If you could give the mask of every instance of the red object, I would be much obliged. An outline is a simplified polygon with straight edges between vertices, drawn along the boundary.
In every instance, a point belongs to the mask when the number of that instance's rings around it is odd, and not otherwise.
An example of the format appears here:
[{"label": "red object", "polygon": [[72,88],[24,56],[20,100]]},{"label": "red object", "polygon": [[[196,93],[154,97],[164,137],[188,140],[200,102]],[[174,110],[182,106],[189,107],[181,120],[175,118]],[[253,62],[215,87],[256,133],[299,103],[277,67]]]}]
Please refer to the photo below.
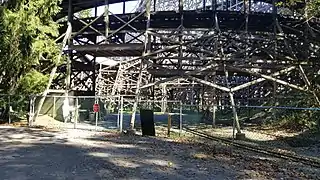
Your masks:
[{"label": "red object", "polygon": [[100,104],[94,104],[93,107],[93,111],[95,112],[99,112],[99,108],[100,110],[99,105]]}]

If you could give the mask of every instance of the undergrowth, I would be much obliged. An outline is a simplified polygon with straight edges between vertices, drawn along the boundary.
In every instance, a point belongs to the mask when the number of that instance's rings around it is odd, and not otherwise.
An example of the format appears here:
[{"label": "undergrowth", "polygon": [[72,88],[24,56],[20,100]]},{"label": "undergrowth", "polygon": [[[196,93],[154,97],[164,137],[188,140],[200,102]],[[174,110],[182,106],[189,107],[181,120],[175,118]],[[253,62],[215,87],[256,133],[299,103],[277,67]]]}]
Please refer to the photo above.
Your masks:
[{"label": "undergrowth", "polygon": [[[270,112],[273,118],[271,119],[273,120],[269,122],[269,124],[278,126],[278,127],[289,130],[301,131],[308,130],[319,130],[320,115],[320,111],[318,110],[303,110],[281,109],[274,109],[270,111]],[[293,107],[304,107],[313,108],[317,107],[315,104],[313,96],[303,96],[306,97],[299,100],[287,102],[288,106]]]}]

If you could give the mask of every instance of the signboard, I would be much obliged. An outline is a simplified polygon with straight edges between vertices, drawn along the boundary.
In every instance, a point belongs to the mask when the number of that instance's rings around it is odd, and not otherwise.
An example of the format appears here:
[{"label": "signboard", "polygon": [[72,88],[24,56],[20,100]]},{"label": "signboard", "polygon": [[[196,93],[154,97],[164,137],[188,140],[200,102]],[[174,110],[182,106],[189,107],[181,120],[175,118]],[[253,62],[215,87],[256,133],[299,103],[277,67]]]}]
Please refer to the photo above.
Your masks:
[{"label": "signboard", "polygon": [[94,104],[93,107],[93,111],[95,112],[99,112],[99,108],[100,110],[99,105],[100,104]]}]

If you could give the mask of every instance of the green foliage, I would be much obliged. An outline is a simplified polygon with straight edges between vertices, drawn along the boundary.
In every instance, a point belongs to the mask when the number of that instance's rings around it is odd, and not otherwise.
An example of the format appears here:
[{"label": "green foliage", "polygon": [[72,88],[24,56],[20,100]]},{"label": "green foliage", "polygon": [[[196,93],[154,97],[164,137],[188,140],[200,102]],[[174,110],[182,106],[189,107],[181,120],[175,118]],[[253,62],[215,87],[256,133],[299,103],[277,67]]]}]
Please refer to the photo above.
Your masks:
[{"label": "green foliage", "polygon": [[320,14],[320,0],[313,0],[309,2],[307,8],[309,16],[316,16]]},{"label": "green foliage", "polygon": [[280,123],[280,125],[284,128],[294,130],[314,129],[318,128],[317,127],[317,118],[319,117],[320,113],[315,111],[300,111],[301,112],[282,113],[284,114],[279,117]]},{"label": "green foliage", "polygon": [[[303,6],[298,6],[299,7],[302,9],[294,9],[297,10],[297,11],[302,13],[308,18],[320,15],[320,0],[285,0],[287,1],[279,2],[277,4],[278,6],[295,7],[295,8],[298,7],[295,5],[301,5]],[[307,4],[304,6],[305,2]]]},{"label": "green foliage", "polygon": [[278,7],[279,6],[287,6],[288,7],[296,5],[297,3],[301,3],[304,1],[302,0],[285,0],[287,1],[283,1],[277,2]]},{"label": "green foliage", "polygon": [[[27,82],[36,86],[35,83],[40,83],[39,86],[43,84],[42,77],[40,81],[36,78],[30,79],[30,74],[35,75],[36,71],[41,72],[48,64],[44,65],[41,61],[41,59],[49,59],[51,64],[56,62],[59,52],[59,48],[54,40],[58,35],[58,24],[51,18],[60,11],[58,4],[61,0],[18,0],[16,1],[10,1],[10,3],[0,8],[0,35],[0,64],[1,62],[0,73],[1,82],[0,87],[4,93],[10,93],[12,94],[17,92],[18,86],[20,91],[31,92],[29,89],[22,90],[23,87],[29,88],[29,85],[20,84]],[[37,90],[41,90],[41,87],[38,87]],[[31,83],[32,80],[36,81]]]},{"label": "green foliage", "polygon": [[90,9],[85,9],[87,10],[83,10],[78,13],[80,19],[81,18],[87,18],[92,17],[92,10]]},{"label": "green foliage", "polygon": [[26,95],[36,94],[44,91],[47,83],[49,79],[49,75],[45,75],[35,70],[33,70],[29,72],[18,81],[19,86],[18,87],[17,89],[19,90],[18,93]]},{"label": "green foliage", "polygon": [[[277,109],[279,110],[274,110],[271,112],[273,115],[274,122],[282,127],[286,129],[297,130],[301,130],[308,129],[312,130],[317,128],[317,122],[319,121],[320,115],[320,111],[310,110],[289,110]],[[287,106],[294,107],[317,107],[313,96],[311,95],[301,94],[301,96],[306,98],[304,98],[300,100],[292,101],[291,103],[287,103]]]},{"label": "green foliage", "polygon": [[59,36],[58,25],[52,18],[60,11],[59,5],[62,0],[13,0],[0,7],[0,73],[0,93],[7,94],[15,94],[11,97],[6,96],[0,97],[0,106],[5,108],[5,111],[0,118],[7,119],[9,108],[9,104],[17,114],[24,113],[28,105],[29,95],[39,93],[43,91],[48,81],[48,73],[53,65],[61,62],[57,62],[60,49],[55,40]]}]

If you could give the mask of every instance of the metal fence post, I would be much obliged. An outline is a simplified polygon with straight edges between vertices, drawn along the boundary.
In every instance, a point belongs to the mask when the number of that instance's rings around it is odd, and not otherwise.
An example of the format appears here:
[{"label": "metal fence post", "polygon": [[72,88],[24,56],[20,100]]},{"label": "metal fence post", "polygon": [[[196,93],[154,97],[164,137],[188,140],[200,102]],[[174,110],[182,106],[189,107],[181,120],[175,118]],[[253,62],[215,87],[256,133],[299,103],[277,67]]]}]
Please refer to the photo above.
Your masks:
[{"label": "metal fence post", "polygon": [[[97,130],[98,124],[98,118],[99,112],[95,112],[95,130]],[[95,99],[95,103],[98,104],[99,103],[98,99]],[[95,98],[96,98],[96,97],[95,96]]]},{"label": "metal fence post", "polygon": [[182,112],[182,103],[180,100],[180,109],[179,116],[180,114],[179,119],[179,136],[181,136],[182,130],[182,119],[183,121],[182,117],[183,119]]},{"label": "metal fence post", "polygon": [[120,127],[120,103],[119,102],[120,98],[118,96],[118,100],[117,109],[118,109],[117,116],[117,129],[121,128]]},{"label": "metal fence post", "polygon": [[171,120],[171,115],[172,114],[168,113],[168,119],[167,132],[167,136],[170,137],[170,132],[172,123]]},{"label": "metal fence post", "polygon": [[52,118],[55,119],[56,109],[56,102],[55,104],[56,100],[56,98],[54,95],[53,100],[53,109]]},{"label": "metal fence post", "polygon": [[29,96],[29,111],[28,124],[29,128],[31,126],[31,122],[33,117],[32,110],[33,106],[32,103],[33,97],[31,96]]},{"label": "metal fence post", "polygon": [[74,129],[78,128],[77,127],[77,124],[79,111],[78,108],[79,107],[78,103],[79,105],[78,101],[78,97],[76,97],[76,101],[75,104],[76,104],[75,109],[75,113],[74,117],[75,115],[74,119],[75,117],[74,122]]},{"label": "metal fence post", "polygon": [[32,96],[30,100],[31,101],[30,104],[30,114],[31,112],[30,121],[30,126],[32,126],[34,121],[37,119],[34,119],[35,111],[35,104],[36,96]]},{"label": "metal fence post", "polygon": [[12,110],[11,106],[11,102],[10,95],[8,97],[8,108],[9,106],[8,115],[8,123],[11,124],[11,108]]},{"label": "metal fence post", "polygon": [[122,132],[123,128],[123,102],[124,104],[123,100],[123,96],[121,96],[121,100],[120,104],[121,102],[120,107],[120,126],[119,131]]}]

